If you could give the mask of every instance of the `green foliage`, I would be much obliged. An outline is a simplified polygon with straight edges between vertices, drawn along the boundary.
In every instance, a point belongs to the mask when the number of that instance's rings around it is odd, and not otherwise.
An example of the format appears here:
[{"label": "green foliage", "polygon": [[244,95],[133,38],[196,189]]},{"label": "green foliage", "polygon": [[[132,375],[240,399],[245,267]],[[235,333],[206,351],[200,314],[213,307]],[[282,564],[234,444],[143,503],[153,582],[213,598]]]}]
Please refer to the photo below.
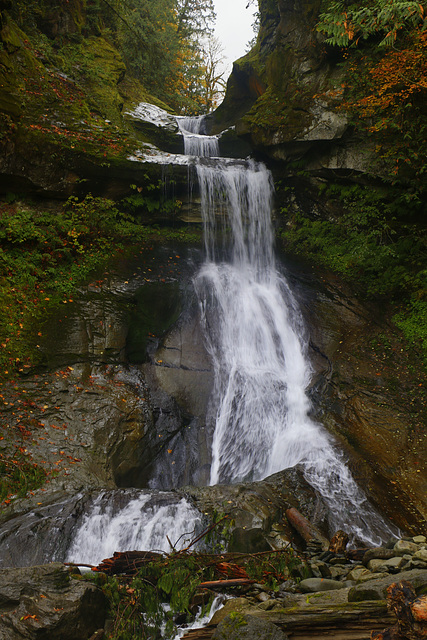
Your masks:
[{"label": "green foliage", "polygon": [[31,205],[20,202],[14,194],[10,194],[0,206],[0,333],[2,337],[0,345],[0,377],[8,377],[18,372],[23,372],[38,363],[38,353],[31,345],[37,342],[34,338],[37,325],[48,309],[73,295],[76,285],[84,281],[94,269],[103,264],[126,245],[149,240],[168,240],[195,243],[200,242],[200,234],[187,229],[157,229],[144,227],[113,201],[88,195],[83,201],[71,196],[62,209],[40,210]]},{"label": "green foliage", "polygon": [[[275,551],[250,555],[234,554],[216,555],[212,553],[190,552],[175,552],[144,565],[130,583],[115,578],[109,579],[102,587],[110,602],[111,613],[114,618],[114,629],[111,640],[138,640],[148,638],[173,638],[177,632],[176,621],[178,616],[181,623],[185,617],[188,622],[193,620],[197,607],[194,602],[204,600],[202,614],[209,612],[213,599],[213,595],[206,600],[206,593],[200,590],[199,585],[204,582],[226,577],[241,576],[263,583],[268,589],[276,590],[279,584],[291,576],[297,565],[301,568],[302,561],[294,553],[292,548],[278,552]],[[159,629],[164,629],[164,635],[160,636]]]},{"label": "green foliage", "polygon": [[427,236],[418,223],[418,218],[423,208],[417,194],[403,193],[398,189],[384,191],[358,186],[333,185],[323,193],[335,207],[333,215],[314,219],[296,212],[292,222],[281,235],[290,249],[329,267],[357,285],[367,297],[372,299],[382,297],[395,304],[407,301],[407,306],[395,319],[408,339],[421,345],[427,346],[427,323],[423,321],[425,317],[425,292],[427,288],[427,274],[425,267],[427,248]]},{"label": "green foliage", "polygon": [[[427,298],[419,299],[414,295],[405,309],[401,311],[393,317],[393,321],[403,332],[406,338],[415,345],[420,345],[426,355],[427,353]],[[427,272],[424,272],[425,282],[425,291],[427,291]]]},{"label": "green foliage", "polygon": [[10,503],[12,499],[25,497],[28,491],[36,489],[42,486],[46,480],[46,471],[41,467],[31,461],[26,455],[26,451],[24,447],[17,447],[14,455],[12,457],[0,452],[0,504],[6,505]]},{"label": "green foliage", "polygon": [[[109,581],[103,589],[109,599],[112,612],[115,616],[112,640],[136,640],[148,638],[173,638],[177,632],[175,620],[177,614],[186,614],[190,620],[194,615],[190,610],[192,600],[201,581],[214,578],[214,566],[206,567],[204,557],[197,554],[187,554],[177,553],[149,563],[142,568],[129,584],[120,584],[117,580]],[[209,611],[213,597],[206,606]],[[159,633],[163,627],[163,636]]]},{"label": "green foliage", "polygon": [[118,121],[122,103],[119,96],[119,84],[125,72],[142,82],[145,89],[178,111],[196,113],[202,112],[205,98],[204,73],[206,67],[202,40],[210,35],[215,14],[213,0],[85,0],[69,0],[59,5],[51,0],[33,1],[16,0],[13,4],[12,16],[24,30],[42,63],[61,70],[91,91],[86,97],[91,107],[113,121]]},{"label": "green foliage", "polygon": [[[151,183],[145,186],[143,190],[135,185],[129,185],[137,192],[122,200],[122,206],[133,213],[146,213],[161,212],[169,215],[178,211],[182,205],[182,201],[175,199],[171,199],[165,198],[163,191],[163,183],[161,180],[156,184]],[[152,195],[147,195],[147,192],[154,194]],[[148,179],[147,174],[144,178]]]},{"label": "green foliage", "polygon": [[122,242],[148,238],[149,231],[133,222],[130,216],[120,213],[112,201],[96,198],[89,195],[82,201],[70,197],[63,210],[37,211],[32,207],[18,202],[0,205],[0,329],[2,337],[0,352],[1,375],[12,375],[16,370],[23,371],[37,361],[37,355],[29,348],[35,325],[34,320],[40,318],[47,307],[72,294],[77,282],[81,282],[98,264],[105,262],[107,256],[121,248]]},{"label": "green foliage", "polygon": [[201,84],[203,72],[203,60],[201,40],[212,32],[211,26],[215,15],[212,0],[158,0],[154,3],[150,0],[127,0],[123,2],[111,0],[110,6],[114,8],[115,16],[114,37],[128,68],[134,76],[142,80],[148,90],[180,112],[199,112],[202,104],[203,88]]},{"label": "green foliage", "polygon": [[424,11],[423,4],[414,0],[374,0],[368,4],[361,4],[357,2],[350,4],[342,0],[327,3],[327,10],[320,15],[320,19],[317,29],[328,36],[326,42],[331,45],[345,47],[355,40],[357,42],[361,39],[366,39],[374,35],[381,35],[380,46],[391,46],[395,42],[398,32],[404,29],[410,29],[424,21]]}]

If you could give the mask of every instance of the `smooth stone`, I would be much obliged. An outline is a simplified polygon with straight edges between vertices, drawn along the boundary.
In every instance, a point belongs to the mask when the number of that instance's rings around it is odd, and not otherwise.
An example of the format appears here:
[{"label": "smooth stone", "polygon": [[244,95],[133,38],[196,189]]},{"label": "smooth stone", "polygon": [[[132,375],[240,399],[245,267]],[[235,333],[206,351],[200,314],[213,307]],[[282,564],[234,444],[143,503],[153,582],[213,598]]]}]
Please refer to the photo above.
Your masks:
[{"label": "smooth stone", "polygon": [[317,578],[308,578],[300,582],[299,587],[302,593],[312,593],[319,592],[323,591],[336,590],[344,588],[344,583],[329,579]]},{"label": "smooth stone", "polygon": [[368,550],[364,555],[362,561],[364,565],[369,567],[369,562],[373,560],[385,560],[390,558],[396,555],[395,550],[382,547],[373,548]]},{"label": "smooth stone", "polygon": [[[396,575],[388,575],[375,580],[371,580],[368,585],[364,584],[357,585],[350,589],[348,596],[348,602],[358,602],[366,600],[385,600],[387,595],[387,589],[389,585],[396,581]],[[416,590],[418,594],[423,593],[427,586],[427,570],[414,569],[412,570],[404,571],[399,574],[399,580],[406,580],[412,584]]]},{"label": "smooth stone", "polygon": [[398,555],[398,554],[402,555],[408,553],[412,555],[416,553],[418,550],[418,545],[413,542],[412,542],[405,540],[398,540],[394,546],[394,551],[399,553],[395,554]]},{"label": "smooth stone", "polygon": [[368,573],[360,578],[359,578],[358,582],[363,583],[373,580],[380,579],[384,577],[384,572],[375,572],[375,573],[368,571]]},{"label": "smooth stone", "polygon": [[415,559],[420,560],[424,562],[427,562],[427,549],[423,548],[416,552],[413,557]]},{"label": "smooth stone", "polygon": [[347,579],[351,580],[355,580],[356,582],[368,579],[370,579],[372,575],[372,572],[368,569],[364,567],[357,566],[347,574]]},{"label": "smooth stone", "polygon": [[427,541],[427,537],[423,535],[418,535],[420,536],[414,536],[412,539],[415,544],[425,544]]},{"label": "smooth stone", "polygon": [[342,566],[333,566],[331,567],[330,568],[330,576],[328,576],[332,579],[337,579],[342,578],[348,574],[349,569]]},{"label": "smooth stone", "polygon": [[382,568],[383,571],[384,569],[392,573],[396,573],[403,569],[408,563],[408,560],[402,557],[395,557],[385,561]]},{"label": "smooth stone", "polygon": [[386,560],[377,559],[373,559],[369,561],[367,565],[369,570],[372,572],[376,572],[381,571],[383,570],[384,562],[385,564]]}]

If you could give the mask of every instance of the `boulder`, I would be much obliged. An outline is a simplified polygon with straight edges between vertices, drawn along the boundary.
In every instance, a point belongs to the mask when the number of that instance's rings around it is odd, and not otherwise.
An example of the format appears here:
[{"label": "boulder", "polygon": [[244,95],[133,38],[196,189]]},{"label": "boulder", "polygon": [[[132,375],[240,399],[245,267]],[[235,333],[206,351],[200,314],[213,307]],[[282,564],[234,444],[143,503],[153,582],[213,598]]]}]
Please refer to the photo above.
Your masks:
[{"label": "boulder", "polygon": [[107,601],[101,590],[92,583],[71,578],[68,568],[58,563],[21,569],[8,569],[0,571],[0,640],[35,640],[39,638],[49,638],[49,640],[86,640],[98,630],[104,627],[107,609]]},{"label": "boulder", "polygon": [[411,555],[415,554],[418,550],[418,545],[413,542],[406,540],[402,539],[397,541],[393,548],[394,554],[396,556],[402,556],[406,554],[411,554]]},{"label": "boulder", "polygon": [[[392,583],[396,581],[396,576],[388,575],[383,578],[372,580],[365,584],[357,585],[351,588],[348,595],[348,602],[358,602],[368,600],[385,600],[387,595],[387,589]],[[399,580],[405,580],[411,583],[414,587],[417,593],[424,593],[427,587],[427,570],[415,569],[399,573]]]},{"label": "boulder", "polygon": [[250,615],[239,613],[231,613],[219,624],[212,636],[212,640],[287,640],[288,636],[275,625],[267,621],[258,619]]},{"label": "boulder", "polygon": [[180,131],[176,118],[165,110],[155,105],[144,102],[141,102],[132,110],[125,113],[125,118],[130,125],[137,131],[143,133],[143,138],[166,152],[177,154],[184,154],[184,146],[183,137]]},{"label": "boulder", "polygon": [[302,580],[299,584],[299,588],[302,593],[314,593],[326,591],[343,589],[349,587],[348,583],[346,583],[330,579],[318,578],[307,578],[309,579]]},{"label": "boulder", "polygon": [[[302,469],[296,467],[275,474],[261,481],[228,485],[221,485],[201,487],[188,486],[181,489],[184,494],[190,496],[201,512],[211,514],[218,512],[230,515],[234,523],[232,528],[233,534],[230,545],[230,551],[251,552],[269,548],[278,549],[288,544],[290,540],[295,539],[296,534],[286,523],[283,516],[287,508],[296,507],[315,525],[323,525],[324,507],[322,502],[304,478]],[[297,544],[302,544],[302,540],[298,536]]]}]

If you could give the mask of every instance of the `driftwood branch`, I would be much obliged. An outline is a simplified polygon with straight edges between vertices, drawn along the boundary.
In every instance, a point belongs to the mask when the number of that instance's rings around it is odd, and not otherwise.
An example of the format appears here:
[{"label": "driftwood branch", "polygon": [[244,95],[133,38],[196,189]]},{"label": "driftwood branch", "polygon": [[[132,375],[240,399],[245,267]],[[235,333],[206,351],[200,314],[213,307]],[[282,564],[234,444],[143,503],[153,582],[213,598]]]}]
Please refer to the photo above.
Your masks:
[{"label": "driftwood branch", "polygon": [[219,589],[229,587],[249,585],[253,584],[257,581],[247,578],[236,578],[234,579],[230,579],[211,581],[204,582],[199,584],[199,588],[215,589]]}]

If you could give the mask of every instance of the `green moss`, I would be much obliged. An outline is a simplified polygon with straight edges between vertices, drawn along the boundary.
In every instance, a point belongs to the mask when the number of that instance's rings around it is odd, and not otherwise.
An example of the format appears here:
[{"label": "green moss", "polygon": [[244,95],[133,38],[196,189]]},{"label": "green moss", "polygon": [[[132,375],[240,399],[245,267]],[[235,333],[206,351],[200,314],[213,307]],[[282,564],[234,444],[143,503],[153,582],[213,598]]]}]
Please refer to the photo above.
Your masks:
[{"label": "green moss", "polygon": [[282,237],[289,251],[304,255],[314,262],[327,266],[355,285],[367,297],[373,299],[383,298],[389,304],[403,307],[402,311],[394,316],[394,320],[408,340],[421,347],[427,355],[427,307],[425,295],[427,288],[427,274],[423,258],[427,241],[425,230],[418,222],[423,206],[423,196],[410,198],[410,193],[405,193],[405,203],[398,188],[385,190],[359,186],[346,186],[337,184],[325,189],[322,195],[318,195],[319,201],[327,202],[328,216],[311,217],[295,210],[291,204],[283,208],[283,213],[286,217],[286,228],[282,232]]},{"label": "green moss", "polygon": [[104,38],[91,36],[76,44],[70,43],[64,46],[58,53],[58,57],[66,73],[75,79],[84,90],[90,107],[104,117],[114,121],[119,121],[123,104],[123,100],[117,86],[124,76],[126,68],[121,56],[117,50],[108,42]]},{"label": "green moss", "polygon": [[0,506],[5,506],[9,504],[13,498],[22,498],[26,496],[28,491],[34,490],[42,486],[46,480],[46,471],[38,465],[32,462],[27,456],[23,447],[16,447],[15,455],[8,455],[2,452],[0,454]]}]

